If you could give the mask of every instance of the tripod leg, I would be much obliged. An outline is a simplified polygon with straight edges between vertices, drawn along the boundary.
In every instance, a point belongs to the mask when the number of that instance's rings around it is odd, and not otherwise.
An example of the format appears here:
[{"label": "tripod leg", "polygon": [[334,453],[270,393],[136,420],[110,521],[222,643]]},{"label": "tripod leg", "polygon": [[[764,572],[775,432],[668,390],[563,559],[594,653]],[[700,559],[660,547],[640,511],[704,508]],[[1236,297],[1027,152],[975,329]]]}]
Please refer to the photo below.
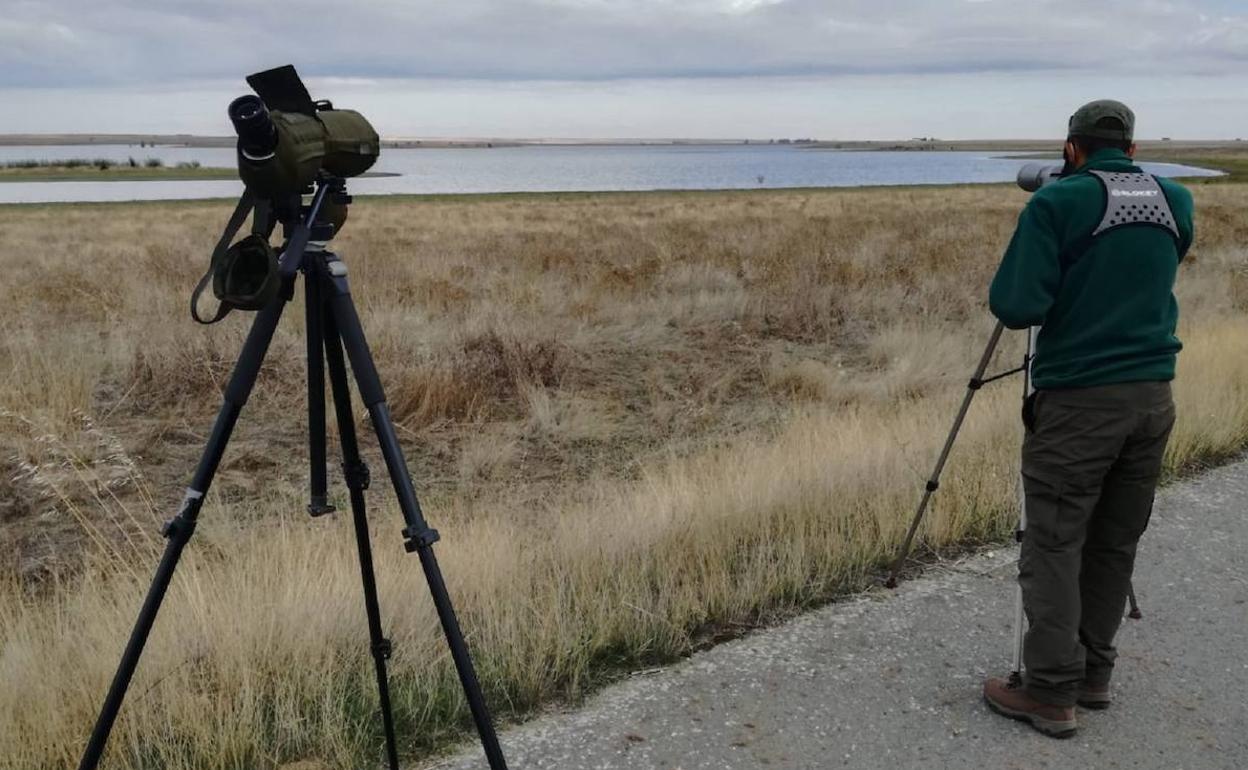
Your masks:
[{"label": "tripod leg", "polygon": [[168,542],[79,765],[79,770],[92,770],[97,766],[181,554],[195,527],[198,514],[242,408],[248,399],[286,303],[290,286],[287,282],[280,297],[259,313],[252,326],[224,395],[224,401],[194,475],[178,512],[161,530]]},{"label": "tripod leg", "polygon": [[389,768],[395,770],[399,768],[395,730],[389,690],[386,662],[391,654],[391,644],[382,631],[364,495],[364,490],[369,486],[370,475],[368,467],[360,458],[345,364],[341,342],[332,317],[326,314],[324,327],[326,355],[342,449],[344,474],[349,491],[363,586],[366,613],[376,674]]},{"label": "tripod leg", "polygon": [[439,538],[438,533],[429,527],[423,516],[398,440],[382,387],[349,292],[345,264],[332,260],[325,265],[329,275],[328,302],[360,390],[362,399],[369,412],[406,525],[403,531],[406,551],[417,553],[489,765],[494,770],[505,770],[506,764],[468,650],[432,547]]},{"label": "tripod leg", "polygon": [[312,272],[305,282],[305,295],[307,350],[310,482],[310,501],[307,512],[314,517],[333,512],[335,508],[328,503],[327,484],[325,385],[324,358],[325,351],[322,326],[323,310],[321,299],[321,283]]},{"label": "tripod leg", "polygon": [[1024,627],[1026,621],[1022,590],[1020,586],[1016,591],[1014,626],[1014,635],[1012,653],[1012,666],[1009,680],[1015,684],[1021,684],[1023,663],[1025,634]]},{"label": "tripod leg", "polygon": [[939,487],[940,476],[951,452],[953,445],[966,417],[975,394],[983,383],[983,378],[1004,330],[1004,325],[999,322],[993,331],[973,376],[968,385],[967,391],[950,432],[947,437],[932,474],[925,486],[925,490],[898,555],[891,569],[886,584],[889,588],[896,588],[898,574],[909,553],[915,535],[933,494]]},{"label": "tripod leg", "polygon": [[1128,617],[1134,620],[1142,619],[1142,614],[1137,601],[1134,590],[1133,583],[1131,583],[1128,590],[1129,610]]},{"label": "tripod leg", "polygon": [[[1021,582],[1017,585],[1013,654],[1013,664],[1010,680],[1016,683],[1022,683],[1026,615]],[[1024,377],[1023,398],[1025,402],[1035,391],[1032,375],[1032,366],[1039,327],[1030,327],[1028,331],[1026,352],[1023,365]],[[1016,531],[1016,540],[1021,546],[1024,539],[1027,521],[1026,495],[1020,468],[1018,492],[1019,496],[1020,516]]]}]

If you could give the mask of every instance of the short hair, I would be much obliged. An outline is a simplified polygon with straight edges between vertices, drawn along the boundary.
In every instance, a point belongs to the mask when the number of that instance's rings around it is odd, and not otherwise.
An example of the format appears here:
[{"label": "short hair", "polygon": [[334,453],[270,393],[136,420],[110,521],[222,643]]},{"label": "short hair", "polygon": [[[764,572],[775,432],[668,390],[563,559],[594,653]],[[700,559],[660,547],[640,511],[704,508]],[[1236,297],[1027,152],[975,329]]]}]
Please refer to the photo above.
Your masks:
[{"label": "short hair", "polygon": [[[1091,155],[1103,149],[1116,149],[1126,153],[1132,145],[1132,140],[1119,140],[1075,134],[1068,137],[1084,155]],[[1097,121],[1096,128],[1101,128],[1119,131],[1126,130],[1123,124],[1117,117],[1103,117]]]}]

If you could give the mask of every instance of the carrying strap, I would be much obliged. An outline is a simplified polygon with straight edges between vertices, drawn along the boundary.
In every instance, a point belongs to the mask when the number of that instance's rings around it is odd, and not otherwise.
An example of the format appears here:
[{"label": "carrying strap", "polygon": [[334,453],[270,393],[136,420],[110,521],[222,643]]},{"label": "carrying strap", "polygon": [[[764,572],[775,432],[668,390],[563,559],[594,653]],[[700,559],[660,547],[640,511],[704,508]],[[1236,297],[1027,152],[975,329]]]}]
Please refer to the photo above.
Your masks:
[{"label": "carrying strap", "polygon": [[[221,301],[213,317],[206,320],[200,316],[197,306],[200,297],[210,281],[225,255],[234,237],[252,211],[256,209],[256,216],[253,222],[256,226],[267,226],[267,202],[262,206],[258,206],[254,195],[249,189],[245,189],[238,203],[213,251],[209,268],[199,281],[193,291],[191,301],[191,315],[196,322],[206,325],[218,322],[226,316],[233,308],[227,301]],[[260,208],[264,209],[264,217],[261,216]]]},{"label": "carrying strap", "polygon": [[1108,172],[1090,169],[1088,173],[1100,182],[1105,193],[1105,204],[1102,218],[1096,227],[1079,238],[1063,254],[1063,264],[1072,263],[1083,257],[1097,239],[1106,233],[1126,226],[1147,225],[1166,230],[1179,243],[1181,238],[1172,209],[1161,185],[1154,175],[1142,172]]},{"label": "carrying strap", "polygon": [[1168,230],[1177,242],[1180,236],[1172,210],[1160,184],[1152,174],[1138,172],[1113,172],[1090,170],[1091,174],[1101,182],[1106,194],[1105,212],[1100,223],[1092,233],[1093,238],[1118,227],[1140,224],[1156,226]]}]

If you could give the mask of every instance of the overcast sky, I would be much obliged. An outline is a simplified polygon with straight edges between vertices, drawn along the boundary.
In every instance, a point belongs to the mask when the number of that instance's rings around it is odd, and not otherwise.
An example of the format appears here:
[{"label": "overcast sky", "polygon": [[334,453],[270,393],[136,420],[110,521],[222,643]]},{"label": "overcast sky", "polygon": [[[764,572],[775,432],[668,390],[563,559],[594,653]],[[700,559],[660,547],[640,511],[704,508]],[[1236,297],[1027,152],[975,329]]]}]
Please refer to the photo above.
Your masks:
[{"label": "overcast sky", "polygon": [[1060,136],[1070,112],[1087,99],[1121,98],[1137,109],[1139,137],[1220,138],[1248,136],[1248,0],[358,0],[275,2],[224,0],[0,0],[0,132],[230,132],[223,112],[230,98],[246,91],[245,74],[279,64],[295,63],[318,97],[365,111],[384,136],[467,137],[670,137],[964,138]]}]

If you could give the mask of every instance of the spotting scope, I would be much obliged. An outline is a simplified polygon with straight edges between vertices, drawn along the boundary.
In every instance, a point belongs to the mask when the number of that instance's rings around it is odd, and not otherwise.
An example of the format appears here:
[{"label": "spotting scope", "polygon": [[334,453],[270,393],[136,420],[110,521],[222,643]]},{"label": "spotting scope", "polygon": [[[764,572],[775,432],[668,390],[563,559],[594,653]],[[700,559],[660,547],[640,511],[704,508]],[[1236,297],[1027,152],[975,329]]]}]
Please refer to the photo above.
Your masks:
[{"label": "spotting scope", "polygon": [[1034,192],[1042,187],[1054,182],[1061,178],[1063,167],[1059,165],[1046,165],[1038,163],[1030,163],[1023,166],[1019,171],[1017,177],[1017,183],[1024,191]]},{"label": "spotting scope", "polygon": [[265,198],[301,193],[314,182],[321,170],[342,179],[362,174],[375,163],[380,151],[379,135],[364,116],[353,110],[337,109],[327,100],[313,101],[294,67],[287,65],[251,75],[246,79],[258,95],[243,95],[229,104],[228,115],[238,135],[238,169],[243,182],[258,197]]}]

